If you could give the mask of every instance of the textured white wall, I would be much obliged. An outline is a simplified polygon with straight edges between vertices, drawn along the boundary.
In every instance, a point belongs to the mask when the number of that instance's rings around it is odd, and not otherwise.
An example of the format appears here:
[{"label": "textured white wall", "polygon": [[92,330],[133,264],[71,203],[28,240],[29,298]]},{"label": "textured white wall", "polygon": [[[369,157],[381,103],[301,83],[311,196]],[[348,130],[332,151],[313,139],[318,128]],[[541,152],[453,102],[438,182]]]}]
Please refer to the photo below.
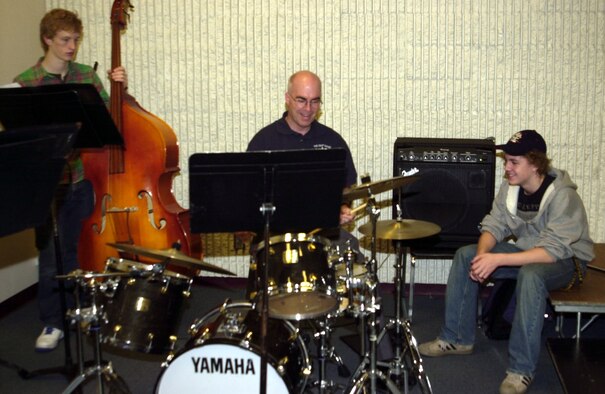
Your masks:
[{"label": "textured white wall", "polygon": [[[495,138],[501,144],[515,131],[533,127],[545,136],[554,165],[568,170],[577,183],[589,215],[592,236],[596,241],[605,242],[604,199],[605,176],[600,164],[605,160],[604,124],[605,46],[605,0],[416,1],[388,0],[311,0],[304,2],[289,0],[210,0],[133,1],[134,11],[122,41],[122,62],[129,71],[130,91],[143,107],[167,121],[179,137],[182,175],[174,181],[175,196],[186,208],[188,204],[187,158],[195,152],[232,152],[244,150],[252,134],[281,115],[286,81],[293,71],[310,68],[321,76],[324,81],[322,122],[339,131],[349,143],[359,173],[369,173],[374,181],[392,177],[393,143],[397,137]],[[47,8],[62,7],[78,11],[85,24],[85,34],[78,60],[90,64],[99,61],[101,71],[110,67],[110,0],[46,0]],[[247,259],[233,253],[229,236],[206,236],[207,260],[247,276]],[[449,262],[421,262],[416,282],[445,283]],[[381,280],[392,281],[393,253],[379,254]],[[385,208],[380,219],[390,219],[390,210]],[[389,199],[389,192],[379,198]]]}]

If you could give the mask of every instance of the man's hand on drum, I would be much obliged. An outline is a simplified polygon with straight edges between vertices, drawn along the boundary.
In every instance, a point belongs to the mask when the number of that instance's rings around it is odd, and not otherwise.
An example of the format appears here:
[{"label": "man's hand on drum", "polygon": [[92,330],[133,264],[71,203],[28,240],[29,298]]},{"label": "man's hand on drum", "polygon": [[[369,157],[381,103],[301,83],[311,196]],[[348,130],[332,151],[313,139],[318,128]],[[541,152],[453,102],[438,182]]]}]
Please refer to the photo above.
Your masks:
[{"label": "man's hand on drum", "polygon": [[340,215],[340,225],[345,225],[351,223],[354,219],[356,215],[355,215],[350,207],[346,204],[342,204],[341,206]]}]

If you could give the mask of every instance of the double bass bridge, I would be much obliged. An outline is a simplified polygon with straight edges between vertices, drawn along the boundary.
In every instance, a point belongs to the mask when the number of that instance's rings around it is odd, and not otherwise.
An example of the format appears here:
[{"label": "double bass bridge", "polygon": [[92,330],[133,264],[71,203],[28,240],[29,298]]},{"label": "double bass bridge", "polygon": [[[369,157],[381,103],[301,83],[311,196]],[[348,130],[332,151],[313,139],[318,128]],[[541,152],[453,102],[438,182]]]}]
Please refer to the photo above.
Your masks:
[{"label": "double bass bridge", "polygon": [[[126,223],[129,222],[128,218],[131,213],[135,213],[139,211],[139,208],[135,206],[127,207],[110,207],[109,204],[112,198],[110,194],[104,194],[101,204],[101,227],[96,222],[92,226],[93,231],[100,235],[105,231],[107,224],[107,219],[109,214],[126,214],[127,218]],[[166,219],[162,218],[159,219],[159,224],[156,224],[154,213],[154,209],[153,200],[149,192],[145,191],[140,191],[137,196],[140,200],[145,199],[147,207],[146,214],[147,212],[147,219],[153,229],[157,230],[161,230],[165,228],[167,224]]]}]

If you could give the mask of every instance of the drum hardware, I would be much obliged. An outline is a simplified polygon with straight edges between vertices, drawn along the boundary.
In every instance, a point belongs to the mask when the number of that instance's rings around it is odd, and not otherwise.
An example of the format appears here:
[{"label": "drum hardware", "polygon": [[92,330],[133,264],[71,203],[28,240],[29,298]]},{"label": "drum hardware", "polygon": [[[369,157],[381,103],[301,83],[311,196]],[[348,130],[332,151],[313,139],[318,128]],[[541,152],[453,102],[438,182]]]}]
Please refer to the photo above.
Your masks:
[{"label": "drum hardware", "polygon": [[173,248],[158,250],[129,244],[117,243],[107,243],[107,245],[112,247],[119,251],[162,261],[164,265],[172,264],[193,270],[198,270],[198,269],[210,272],[234,276],[236,274],[227,270],[191,257],[184,254],[178,250],[178,243],[175,244]]},{"label": "drum hardware", "polygon": [[373,307],[377,304],[377,300],[372,297],[371,288],[377,284],[369,277],[368,273],[367,262],[360,263],[359,252],[353,249],[350,240],[346,240],[344,245],[334,244],[331,251],[329,261],[334,268],[334,272],[336,277],[336,287],[339,304],[338,310],[329,314],[330,318],[345,315],[356,318],[363,318],[368,307]]},{"label": "drum hardware", "polygon": [[[346,391],[350,393],[366,392],[367,386],[369,383],[369,389],[371,393],[376,393],[378,380],[381,380],[388,389],[393,393],[399,392],[394,382],[381,371],[377,367],[377,339],[378,335],[377,328],[378,324],[377,315],[377,311],[380,307],[378,304],[367,309],[367,317],[364,322],[365,327],[362,327],[362,334],[365,334],[361,337],[362,349],[362,359],[351,379]],[[377,271],[376,248],[376,223],[381,211],[376,205],[374,198],[372,197],[367,200],[368,204],[366,208],[372,224],[370,227],[371,231],[371,257],[368,263],[369,273],[372,280],[378,283]],[[377,287],[372,288],[372,298],[378,299]],[[369,344],[369,350],[365,347],[366,337]]]},{"label": "drum hardware", "polygon": [[331,344],[331,335],[332,329],[330,325],[331,317],[327,316],[325,318],[312,323],[314,339],[318,342],[317,355],[318,365],[318,380],[312,383],[311,387],[317,387],[320,394],[331,393],[338,389],[344,389],[340,385],[336,385],[333,381],[326,380],[326,365],[328,361],[336,363],[339,376],[343,377],[350,376],[350,372],[344,363],[342,358],[336,353],[335,349]]},{"label": "drum hardware", "polygon": [[[128,386],[122,378],[115,372],[111,363],[102,361],[100,328],[105,319],[102,304],[99,299],[103,284],[95,279],[108,277],[106,275],[82,271],[78,269],[66,275],[59,275],[55,277],[60,280],[75,280],[74,296],[75,300],[75,309],[68,311],[67,315],[72,323],[76,328],[77,345],[80,374],[73,379],[62,394],[68,394],[73,392],[90,377],[96,375],[97,387],[97,393],[105,393],[105,383],[110,384],[111,392],[122,393],[130,393]],[[94,344],[94,364],[84,371],[82,329],[83,325],[87,327],[87,331],[93,334]],[[80,289],[88,289],[91,301],[91,308],[81,309],[80,299]]]},{"label": "drum hardware", "polygon": [[[389,376],[393,376],[394,380],[388,379],[398,387],[403,385],[403,392],[408,393],[410,381],[418,384],[423,393],[432,393],[431,386],[422,366],[422,361],[418,351],[416,341],[412,334],[405,305],[402,301],[405,295],[404,288],[406,261],[405,262],[406,250],[403,241],[431,236],[441,232],[441,227],[433,223],[416,220],[406,220],[401,218],[401,211],[397,205],[398,219],[380,222],[372,221],[372,226],[363,225],[359,229],[362,233],[373,237],[394,241],[397,257],[394,265],[395,273],[394,283],[395,287],[395,317],[389,320],[376,339],[376,343],[380,343],[388,332],[393,332],[395,353],[393,359],[388,362],[377,362],[377,366],[386,367]],[[408,376],[411,371],[412,377]]]},{"label": "drum hardware", "polygon": [[[348,388],[350,393],[376,392],[379,380],[391,393],[401,393],[400,387],[403,383],[403,392],[408,394],[408,376],[410,369],[418,381],[423,393],[431,393],[430,385],[422,367],[421,360],[408,321],[403,321],[401,300],[403,283],[402,276],[403,266],[401,249],[400,247],[398,257],[395,267],[396,273],[395,281],[396,293],[395,319],[390,321],[379,333],[377,315],[377,308],[368,308],[367,318],[365,331],[361,331],[368,337],[362,336],[362,345],[363,355],[360,364],[351,379]],[[440,231],[439,226],[426,222],[404,220],[400,218],[400,213],[397,221],[387,221],[379,222],[380,209],[376,205],[375,200],[371,196],[368,200],[367,210],[370,218],[369,224],[360,226],[359,231],[364,234],[370,236],[371,246],[371,258],[368,265],[370,277],[378,284],[377,271],[376,248],[377,239],[401,240],[418,238],[435,234]],[[394,330],[397,339],[395,343],[395,357],[389,362],[378,362],[377,357],[377,346],[387,333]],[[372,297],[378,298],[376,285],[371,290]],[[365,349],[363,344],[367,341],[370,349]],[[405,337],[405,349],[403,341],[401,337]],[[411,365],[404,365],[407,360]],[[386,373],[379,368],[386,368]],[[413,228],[417,223],[419,229]]]}]

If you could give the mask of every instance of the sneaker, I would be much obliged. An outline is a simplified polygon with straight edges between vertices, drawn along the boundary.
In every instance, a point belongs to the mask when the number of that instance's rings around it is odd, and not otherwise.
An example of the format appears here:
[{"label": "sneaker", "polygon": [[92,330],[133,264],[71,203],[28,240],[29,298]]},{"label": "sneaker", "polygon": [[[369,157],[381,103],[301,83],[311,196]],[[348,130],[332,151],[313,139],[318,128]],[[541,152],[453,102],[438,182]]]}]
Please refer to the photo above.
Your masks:
[{"label": "sneaker", "polygon": [[526,392],[533,379],[527,376],[515,373],[507,372],[507,376],[502,382],[499,389],[500,394],[522,394]]},{"label": "sneaker", "polygon": [[447,355],[467,355],[473,353],[473,345],[455,345],[447,342],[440,339],[435,339],[435,340],[421,344],[418,347],[419,353],[424,356],[433,357],[437,357]]},{"label": "sneaker", "polygon": [[36,352],[47,352],[55,349],[60,341],[64,336],[63,331],[53,327],[47,326],[43,328],[42,332],[36,341],[35,348]]}]

